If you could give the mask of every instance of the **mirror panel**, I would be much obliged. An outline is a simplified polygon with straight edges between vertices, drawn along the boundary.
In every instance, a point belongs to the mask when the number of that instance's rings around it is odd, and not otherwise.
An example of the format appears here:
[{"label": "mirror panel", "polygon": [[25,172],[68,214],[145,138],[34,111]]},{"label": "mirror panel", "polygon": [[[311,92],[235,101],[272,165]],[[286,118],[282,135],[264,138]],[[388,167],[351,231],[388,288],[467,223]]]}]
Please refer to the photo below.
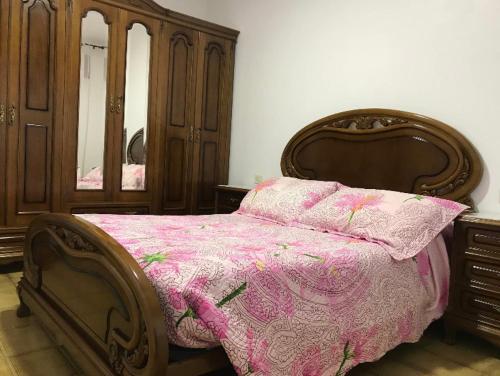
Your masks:
[{"label": "mirror panel", "polygon": [[102,14],[96,11],[89,11],[82,20],[81,29],[80,82],[79,105],[78,144],[77,167],[77,179],[76,186],[78,190],[103,190],[105,142],[107,83],[108,50],[109,28]]},{"label": "mirror panel", "polygon": [[122,181],[121,179],[122,190],[131,191],[144,191],[146,187],[146,170],[147,136],[149,92],[151,36],[145,26],[139,23],[135,23],[128,29],[127,38],[126,75],[123,132]]}]

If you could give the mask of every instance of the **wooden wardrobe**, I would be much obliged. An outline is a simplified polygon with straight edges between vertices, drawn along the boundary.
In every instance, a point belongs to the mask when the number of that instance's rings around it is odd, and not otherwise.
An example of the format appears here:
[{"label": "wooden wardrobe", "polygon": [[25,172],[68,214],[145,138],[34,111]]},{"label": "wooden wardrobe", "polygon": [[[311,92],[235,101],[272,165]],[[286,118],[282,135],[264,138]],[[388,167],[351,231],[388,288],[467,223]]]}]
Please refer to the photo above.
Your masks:
[{"label": "wooden wardrobe", "polygon": [[[150,0],[1,0],[0,9],[0,263],[21,259],[25,231],[31,220],[38,214],[49,212],[147,214],[205,214],[215,212],[215,185],[227,183],[234,62],[237,31],[167,10]],[[139,164],[130,164],[126,155],[133,146],[135,150],[144,149]],[[131,186],[126,182],[140,171],[140,183]]]}]

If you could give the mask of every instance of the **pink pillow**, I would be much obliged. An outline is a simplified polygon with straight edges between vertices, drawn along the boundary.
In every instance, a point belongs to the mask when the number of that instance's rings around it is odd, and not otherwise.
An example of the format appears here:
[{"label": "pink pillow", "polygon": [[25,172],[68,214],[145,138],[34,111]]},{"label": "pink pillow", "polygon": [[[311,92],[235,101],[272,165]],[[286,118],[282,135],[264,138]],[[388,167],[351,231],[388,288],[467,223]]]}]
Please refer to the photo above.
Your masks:
[{"label": "pink pillow", "polygon": [[394,259],[401,260],[413,257],[421,250],[464,210],[467,206],[448,200],[432,197],[382,190],[353,188],[343,187],[302,214],[294,223],[300,226],[330,232],[339,232],[379,243],[385,247]]},{"label": "pink pillow", "polygon": [[243,200],[237,213],[270,220],[285,224],[296,218],[307,209],[312,207],[321,200],[336,191],[341,185],[336,182],[328,182],[309,180],[304,180],[287,177],[280,177],[267,180],[259,184],[247,194]]}]

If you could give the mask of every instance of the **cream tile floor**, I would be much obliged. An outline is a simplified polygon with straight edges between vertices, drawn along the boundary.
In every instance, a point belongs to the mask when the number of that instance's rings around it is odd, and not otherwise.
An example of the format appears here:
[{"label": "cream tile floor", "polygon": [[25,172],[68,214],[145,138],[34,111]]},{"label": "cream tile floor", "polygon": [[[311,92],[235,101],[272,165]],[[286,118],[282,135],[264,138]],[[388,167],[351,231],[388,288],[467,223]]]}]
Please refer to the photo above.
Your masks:
[{"label": "cream tile floor", "polygon": [[[440,341],[441,331],[438,324],[427,331],[423,338],[417,344],[403,344],[387,354],[380,361],[360,365],[351,371],[348,376],[415,376],[424,375],[447,376],[477,376],[481,375],[500,376],[500,349],[472,336],[460,334],[456,345],[449,346]],[[15,287],[21,275],[20,271],[12,273],[0,274],[0,376],[55,376],[80,375],[65,356],[50,340],[34,317],[19,319],[15,313],[18,302]]]},{"label": "cream tile floor", "polygon": [[19,303],[15,287],[21,275],[20,271],[6,274],[0,274],[0,376],[70,376],[79,374],[71,364],[54,345],[33,316],[21,319],[16,317],[16,310]]}]

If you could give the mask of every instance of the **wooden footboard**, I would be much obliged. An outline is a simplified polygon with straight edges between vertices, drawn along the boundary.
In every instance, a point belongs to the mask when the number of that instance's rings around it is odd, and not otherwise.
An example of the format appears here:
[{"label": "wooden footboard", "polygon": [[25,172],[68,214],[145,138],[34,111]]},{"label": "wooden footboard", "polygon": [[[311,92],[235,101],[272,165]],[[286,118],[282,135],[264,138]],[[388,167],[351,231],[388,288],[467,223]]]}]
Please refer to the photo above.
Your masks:
[{"label": "wooden footboard", "polygon": [[26,237],[24,260],[24,275],[19,285],[20,305],[19,314],[23,315],[32,310],[88,374],[165,375],[168,363],[169,347],[160,307],[154,290],[140,267],[122,246],[107,234],[91,224],[70,215],[49,214],[40,216],[31,224]]},{"label": "wooden footboard", "polygon": [[129,253],[114,239],[94,225],[70,215],[58,214],[46,214],[38,217],[31,225],[26,236],[24,259],[24,275],[18,286],[21,304],[18,311],[18,316],[25,316],[33,312],[87,375],[179,375],[178,371],[186,370],[182,374],[199,374],[220,367],[226,361],[220,351],[207,352],[191,361],[168,365],[169,357],[169,346],[162,314],[156,293],[143,271]]}]

